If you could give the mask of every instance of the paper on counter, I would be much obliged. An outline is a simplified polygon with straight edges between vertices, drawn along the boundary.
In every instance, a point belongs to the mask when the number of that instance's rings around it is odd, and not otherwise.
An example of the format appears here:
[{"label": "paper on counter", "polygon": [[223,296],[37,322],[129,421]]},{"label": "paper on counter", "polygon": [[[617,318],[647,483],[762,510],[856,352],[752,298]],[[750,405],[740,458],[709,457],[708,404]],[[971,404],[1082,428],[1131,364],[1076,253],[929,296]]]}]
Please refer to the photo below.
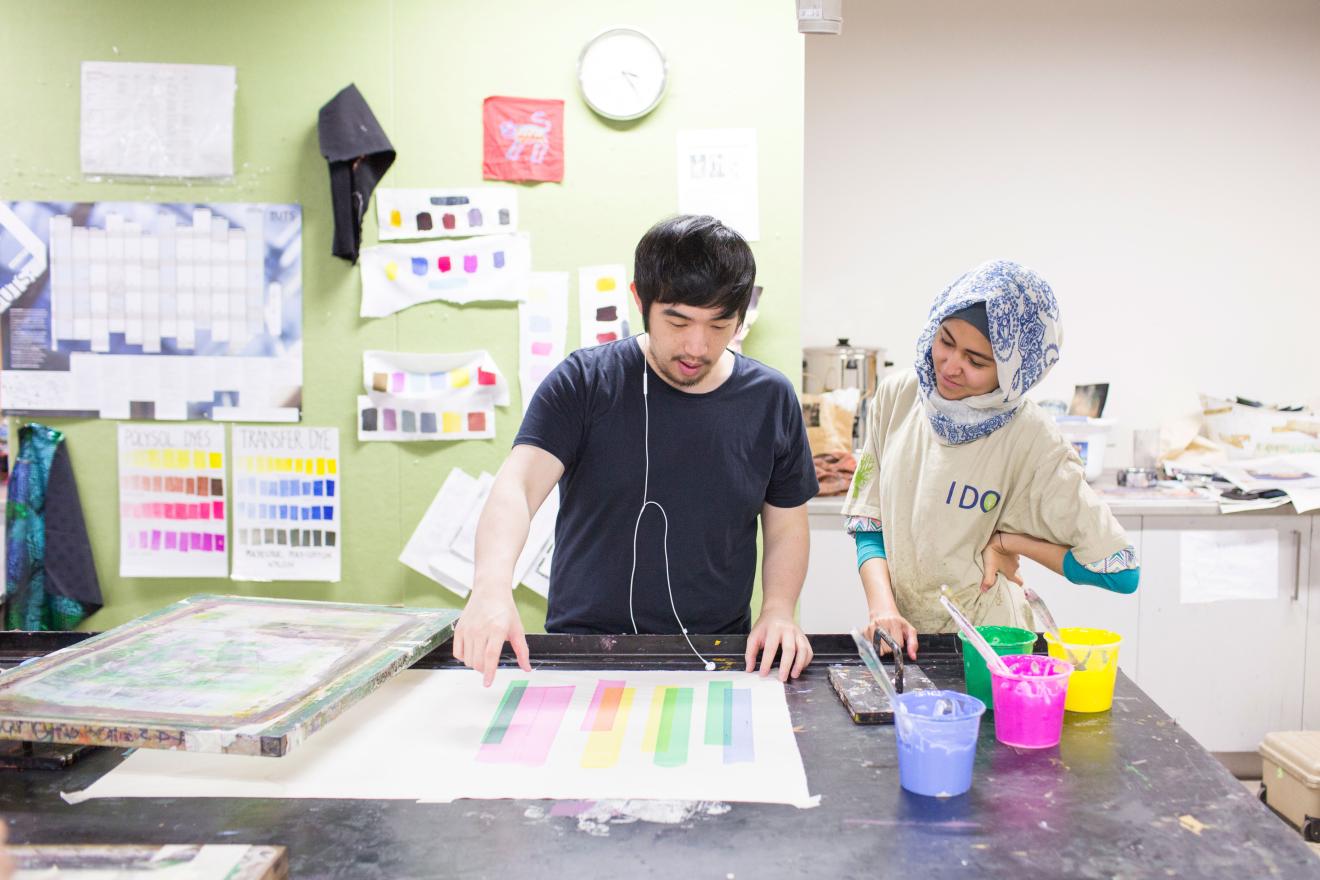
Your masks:
[{"label": "paper on counter", "polygon": [[1180,567],[1180,603],[1187,604],[1247,600],[1272,600],[1277,598],[1280,579],[1279,562],[1279,533],[1271,529],[1249,530],[1185,530],[1180,533],[1179,559]]},{"label": "paper on counter", "polygon": [[[280,759],[139,749],[83,792],[64,795],[71,802],[114,797],[192,798],[201,797],[273,798],[398,799],[447,802],[460,798],[650,799],[777,803],[809,808],[817,803],[810,793],[781,682],[741,672],[711,674],[697,671],[535,671],[498,669],[492,687],[483,688],[479,674],[465,670],[404,670],[292,753]],[[560,698],[545,714],[520,706],[536,721],[533,730],[510,729],[536,746],[505,757],[483,745],[511,683],[521,679],[532,687],[550,689]],[[672,748],[667,766],[656,760],[657,743],[646,734],[664,703],[662,687],[686,691],[681,703],[691,708],[669,722],[685,744],[681,756]],[[739,692],[735,734],[747,747],[730,763],[726,744],[709,742],[708,713],[725,704],[710,697],[724,686]],[[627,706],[620,702],[607,729],[595,729],[601,689],[613,685],[629,690]],[[610,750],[616,737],[620,750],[610,764]]]}]

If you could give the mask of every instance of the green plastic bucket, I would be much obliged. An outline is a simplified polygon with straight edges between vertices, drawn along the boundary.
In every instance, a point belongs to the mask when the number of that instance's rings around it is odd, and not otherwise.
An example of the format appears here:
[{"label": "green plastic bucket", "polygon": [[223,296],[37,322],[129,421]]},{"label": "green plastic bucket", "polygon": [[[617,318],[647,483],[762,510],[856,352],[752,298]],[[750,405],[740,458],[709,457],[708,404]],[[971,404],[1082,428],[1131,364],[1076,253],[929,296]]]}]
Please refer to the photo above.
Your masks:
[{"label": "green plastic bucket", "polygon": [[[963,656],[966,692],[982,701],[988,709],[993,709],[991,681],[984,659],[974,646],[968,644],[965,636],[958,632]],[[1021,628],[1005,626],[978,626],[977,630],[1000,656],[1032,653],[1037,637],[1035,633]]]}]

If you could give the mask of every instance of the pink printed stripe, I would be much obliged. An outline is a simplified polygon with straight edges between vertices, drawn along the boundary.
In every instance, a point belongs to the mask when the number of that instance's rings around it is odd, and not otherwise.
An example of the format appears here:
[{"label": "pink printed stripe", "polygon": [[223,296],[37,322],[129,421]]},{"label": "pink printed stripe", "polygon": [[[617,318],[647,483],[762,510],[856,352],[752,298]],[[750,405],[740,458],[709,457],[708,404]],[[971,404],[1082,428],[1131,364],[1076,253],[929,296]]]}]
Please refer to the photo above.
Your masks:
[{"label": "pink printed stripe", "polygon": [[574,691],[574,686],[557,686],[553,687],[528,687],[523,695],[515,715],[499,744],[482,744],[477,756],[477,761],[489,763],[502,763],[538,766],[545,763]]}]

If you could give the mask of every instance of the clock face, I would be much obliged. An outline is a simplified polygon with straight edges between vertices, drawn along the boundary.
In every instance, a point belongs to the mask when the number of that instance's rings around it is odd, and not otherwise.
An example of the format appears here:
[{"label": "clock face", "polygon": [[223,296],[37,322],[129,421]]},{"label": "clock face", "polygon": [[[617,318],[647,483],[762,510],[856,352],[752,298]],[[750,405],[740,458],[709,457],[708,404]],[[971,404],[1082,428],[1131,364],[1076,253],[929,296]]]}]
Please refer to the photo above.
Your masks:
[{"label": "clock face", "polygon": [[666,88],[667,70],[664,55],[654,41],[642,32],[628,28],[613,28],[600,34],[586,44],[578,61],[579,82],[585,100],[595,112],[610,119],[627,120],[639,118],[649,112],[658,104]]}]

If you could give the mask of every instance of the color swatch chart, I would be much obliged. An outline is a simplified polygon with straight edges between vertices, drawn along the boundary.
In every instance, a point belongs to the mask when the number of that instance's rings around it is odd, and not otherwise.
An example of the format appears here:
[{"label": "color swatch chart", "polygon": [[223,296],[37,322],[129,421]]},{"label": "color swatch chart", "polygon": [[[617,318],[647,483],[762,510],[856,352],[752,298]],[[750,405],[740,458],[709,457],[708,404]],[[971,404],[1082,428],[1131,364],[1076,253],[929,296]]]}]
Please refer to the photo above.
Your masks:
[{"label": "color swatch chart", "polygon": [[362,249],[360,256],[362,284],[361,317],[382,317],[419,303],[440,300],[461,304],[477,301],[518,301],[523,298],[531,265],[530,242],[524,234],[485,236],[461,240],[382,244]]},{"label": "color swatch chart", "polygon": [[224,448],[224,425],[161,427],[122,424],[118,430],[120,510],[120,577],[227,577],[228,571]]},{"label": "color swatch chart", "polygon": [[233,438],[234,472],[234,549],[231,574],[234,579],[339,581],[341,569],[341,533],[338,429],[334,428],[235,426]]},{"label": "color swatch chart", "polygon": [[578,288],[581,347],[588,347],[617,340],[629,336],[626,292],[627,287],[625,266],[619,265],[602,265],[579,268],[579,290]]},{"label": "color swatch chart", "polygon": [[522,407],[525,412],[536,389],[549,373],[564,358],[567,333],[568,307],[568,274],[563,272],[532,272],[527,299],[519,304],[520,342],[519,359],[519,373]]},{"label": "color swatch chart", "polygon": [[364,352],[364,394],[358,398],[358,439],[392,441],[482,439],[495,437],[495,406],[507,406],[509,401],[508,383],[488,352],[478,351],[438,355],[372,351]]},{"label": "color swatch chart", "polygon": [[517,194],[513,188],[493,186],[467,189],[414,189],[380,188],[375,193],[380,241],[474,236],[516,232],[518,223]]},{"label": "color swatch chart", "polygon": [[[698,749],[718,750],[720,764],[749,763],[755,761],[751,689],[735,687],[731,681],[711,681],[703,687],[663,686],[631,686],[626,679],[599,680],[577,728],[586,734],[578,763],[583,769],[609,769],[618,767],[631,733],[635,739],[637,725],[641,725],[640,751],[644,760],[660,768],[684,767]],[[510,682],[483,736],[477,758],[480,762],[544,766],[568,715],[575,686],[531,686],[526,679]],[[694,729],[694,702],[703,701],[702,723]]]}]

